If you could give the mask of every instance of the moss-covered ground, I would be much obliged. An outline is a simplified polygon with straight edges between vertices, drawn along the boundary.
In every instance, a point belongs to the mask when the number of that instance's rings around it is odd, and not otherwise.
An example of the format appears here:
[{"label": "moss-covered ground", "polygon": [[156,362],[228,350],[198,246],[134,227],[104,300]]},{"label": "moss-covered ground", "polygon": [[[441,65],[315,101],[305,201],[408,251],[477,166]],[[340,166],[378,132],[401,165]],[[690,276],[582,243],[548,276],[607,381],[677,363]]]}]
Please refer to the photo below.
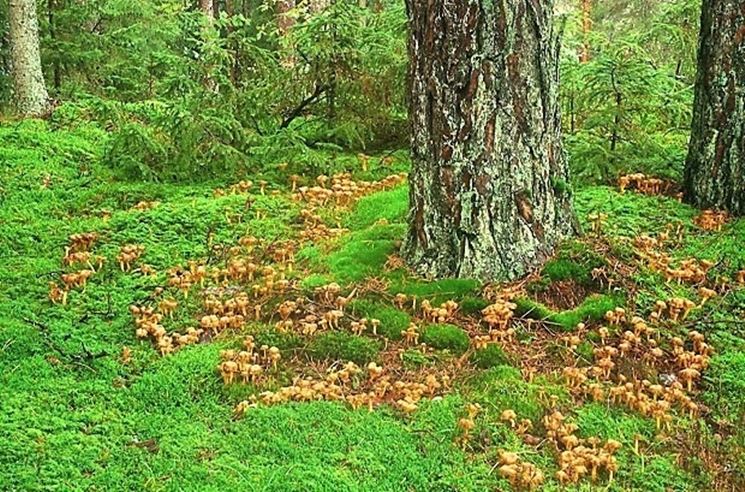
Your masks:
[{"label": "moss-covered ground", "polygon": [[[0,490],[79,490],[474,491],[510,489],[498,470],[500,451],[513,451],[546,473],[541,490],[562,490],[555,478],[558,451],[546,441],[543,417],[557,409],[578,426],[578,437],[619,440],[618,470],[611,482],[605,473],[593,484],[587,477],[565,488],[576,490],[745,490],[745,288],[734,285],[736,273],[745,267],[745,220],[729,221],[721,231],[706,232],[692,224],[697,211],[670,198],[620,192],[604,186],[575,190],[575,206],[586,230],[593,229],[587,218],[592,213],[608,214],[600,230],[566,244],[546,266],[521,285],[515,295],[515,339],[474,351],[473,338],[484,331],[480,313],[504,287],[467,280],[424,281],[413,277],[396,255],[404,231],[408,195],[404,184],[370,194],[345,207],[320,207],[325,224],[345,231],[300,241],[302,203],[291,197],[289,182],[270,180],[265,192],[214,194],[214,188],[227,188],[239,179],[195,185],[130,183],[116,180],[100,163],[102,134],[95,130],[49,131],[43,123],[27,122],[0,129]],[[219,265],[228,249],[249,234],[266,246],[293,241],[297,248],[294,270],[286,275],[297,295],[312,298],[314,289],[335,282],[350,300],[346,310],[351,320],[379,319],[379,333],[356,335],[345,326],[308,335],[276,330],[276,315],[161,356],[150,341],[137,339],[129,306],[151,304],[154,288],[167,285],[168,269],[194,260]],[[682,228],[665,249],[675,263],[692,257],[713,261],[708,280],[726,277],[733,286],[691,313],[684,322],[663,322],[656,328],[664,335],[685,337],[690,328],[702,333],[715,352],[691,396],[701,409],[693,416],[675,409],[669,427],[657,428],[655,419],[606,399],[596,401],[569,388],[561,369],[590,365],[606,311],[621,307],[647,318],[657,300],[678,296],[698,301],[697,285],[669,282],[636,255],[634,238],[662,233],[671,223]],[[290,384],[297,375],[324,370],[337,362],[376,363],[398,375],[447,373],[453,380],[436,398],[423,398],[411,413],[389,403],[355,409],[337,400],[258,405],[236,416],[235,405],[252,394]],[[224,384],[218,371],[221,350],[236,348],[247,334],[282,351],[283,360],[264,385]],[[84,289],[71,289],[66,305],[50,302],[48,285],[72,270],[60,262],[71,234],[92,231],[99,235],[94,252],[108,259]],[[171,330],[199,324],[201,295],[197,286],[168,323]],[[457,313],[442,322],[425,320],[413,298],[436,305],[451,300],[459,304]],[[141,244],[145,252],[130,272],[121,272],[115,258],[124,244]],[[530,434],[519,433],[500,416],[507,408],[533,423]],[[392,167],[378,165],[354,178],[377,179],[407,169],[400,160]],[[471,402],[482,406],[465,441],[459,424]],[[401,334],[414,322],[426,347],[411,343]],[[583,338],[575,350],[567,347],[566,337],[576,332]],[[158,205],[143,211],[133,206],[154,201]],[[406,294],[408,302],[398,302],[395,295]],[[146,276],[145,263],[156,273]]]}]

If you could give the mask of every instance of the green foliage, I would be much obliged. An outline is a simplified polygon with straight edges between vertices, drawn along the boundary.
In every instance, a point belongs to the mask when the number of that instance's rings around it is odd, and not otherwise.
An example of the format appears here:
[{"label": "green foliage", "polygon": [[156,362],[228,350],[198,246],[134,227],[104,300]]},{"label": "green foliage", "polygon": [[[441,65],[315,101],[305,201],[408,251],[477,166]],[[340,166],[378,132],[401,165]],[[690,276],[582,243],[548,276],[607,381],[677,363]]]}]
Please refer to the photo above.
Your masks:
[{"label": "green foliage", "polygon": [[378,319],[380,324],[377,329],[378,334],[383,336],[391,340],[401,340],[401,331],[405,330],[411,322],[411,318],[408,314],[393,307],[382,303],[365,299],[360,299],[352,302],[350,306],[354,314],[359,318]]},{"label": "green foliage", "polygon": [[[338,249],[326,257],[325,260],[328,270],[336,281],[345,283],[359,281],[369,276],[377,276],[381,275],[388,256],[394,252],[396,240],[390,239],[378,239],[372,234],[366,237],[363,232],[348,237]],[[385,226],[377,226],[384,230]]]},{"label": "green foliage", "polygon": [[415,349],[408,349],[403,352],[402,356],[402,360],[405,367],[413,369],[417,369],[422,367],[427,366],[433,365],[434,361],[431,357],[423,353],[419,350]]},{"label": "green foliage", "polygon": [[482,369],[487,369],[502,365],[509,365],[509,359],[500,346],[496,344],[489,344],[486,348],[475,351],[471,357],[471,361],[478,367]]},{"label": "green foliage", "polygon": [[374,340],[368,338],[356,336],[346,332],[325,332],[315,337],[310,343],[307,348],[307,354],[316,359],[351,361],[361,365],[377,359],[377,355],[380,348],[380,343]]},{"label": "green foliage", "polygon": [[427,326],[423,331],[421,341],[436,349],[449,350],[457,354],[463,353],[467,350],[470,343],[468,335],[463,329],[453,325],[445,324]]},{"label": "green foliage", "polygon": [[[692,102],[692,70],[696,41],[699,6],[689,0],[681,3],[655,2],[653,6],[646,5],[637,15],[645,21],[629,23],[608,20],[622,12],[629,15],[627,4],[606,9],[599,5],[593,9],[597,20],[589,39],[591,56],[589,61],[581,63],[577,54],[584,39],[579,15],[571,20],[563,52],[561,97],[567,148],[574,177],[583,182],[608,182],[623,172],[640,172],[676,179],[680,178],[685,157]],[[682,76],[683,69],[687,71],[687,77]]]}]

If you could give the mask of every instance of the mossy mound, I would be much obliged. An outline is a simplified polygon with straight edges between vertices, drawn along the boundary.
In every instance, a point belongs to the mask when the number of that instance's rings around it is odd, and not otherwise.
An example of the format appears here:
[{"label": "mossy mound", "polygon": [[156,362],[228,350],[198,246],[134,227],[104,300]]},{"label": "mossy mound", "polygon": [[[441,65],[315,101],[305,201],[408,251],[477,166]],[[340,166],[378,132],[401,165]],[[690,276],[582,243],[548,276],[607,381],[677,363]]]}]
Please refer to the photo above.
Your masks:
[{"label": "mossy mound", "polygon": [[453,325],[446,324],[430,325],[424,329],[422,335],[422,341],[432,348],[443,350],[448,350],[459,355],[468,349],[470,342],[469,336],[463,329]]}]

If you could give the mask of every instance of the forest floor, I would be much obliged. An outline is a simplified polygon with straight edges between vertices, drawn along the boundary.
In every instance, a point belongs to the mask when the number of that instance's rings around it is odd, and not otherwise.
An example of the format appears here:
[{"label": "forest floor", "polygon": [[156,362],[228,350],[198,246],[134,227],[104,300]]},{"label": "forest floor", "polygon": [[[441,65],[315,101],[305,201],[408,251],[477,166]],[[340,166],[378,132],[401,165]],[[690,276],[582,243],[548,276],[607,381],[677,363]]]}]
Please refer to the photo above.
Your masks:
[{"label": "forest floor", "polygon": [[[406,160],[371,159],[366,171],[354,156],[330,160],[327,176],[346,170],[353,173],[334,199],[311,189],[293,193],[290,181],[248,176],[201,184],[146,184],[119,181],[101,165],[97,133],[48,131],[43,124],[29,122],[0,131],[0,490],[271,490],[284,491],[509,490],[510,484],[544,475],[540,490],[560,490],[562,478],[574,490],[745,490],[745,286],[737,284],[737,274],[745,265],[745,220],[728,220],[720,230],[705,230],[694,223],[700,212],[671,198],[598,186],[574,190],[576,209],[587,235],[567,242],[542,271],[515,285],[484,285],[468,280],[427,281],[413,277],[396,255],[407,219]],[[247,384],[231,367],[253,336],[256,372]],[[71,239],[81,261],[63,264],[71,234],[95,232],[96,240]],[[665,279],[660,264],[682,273],[683,281]],[[77,281],[64,299],[49,283],[62,286]],[[513,316],[507,326],[485,320],[491,311],[497,318]],[[68,274],[95,269],[87,282]],[[297,186],[316,187],[315,177],[302,177]],[[273,361],[265,346],[279,348],[280,359]],[[613,361],[607,374],[592,368]],[[687,385],[690,365],[701,368]],[[693,301],[687,306],[675,311],[677,301]]]}]

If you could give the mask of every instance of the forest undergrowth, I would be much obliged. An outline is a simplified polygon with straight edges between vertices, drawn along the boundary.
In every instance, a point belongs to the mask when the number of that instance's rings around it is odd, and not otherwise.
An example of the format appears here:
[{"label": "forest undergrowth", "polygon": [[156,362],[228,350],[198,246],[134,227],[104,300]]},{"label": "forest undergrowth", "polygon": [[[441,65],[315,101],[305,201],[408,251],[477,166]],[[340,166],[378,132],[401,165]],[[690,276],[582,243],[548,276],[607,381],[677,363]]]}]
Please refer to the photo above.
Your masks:
[{"label": "forest undergrowth", "polygon": [[0,490],[183,490],[498,490],[528,488],[547,490],[741,490],[745,485],[745,382],[745,251],[745,221],[701,212],[678,202],[674,184],[637,174],[622,179],[618,186],[582,186],[572,192],[585,235],[566,242],[542,270],[515,284],[485,284],[465,279],[430,281],[412,276],[397,253],[407,222],[406,152],[369,156],[330,153],[322,176],[239,175],[198,185],[121,181],[102,167],[99,130],[49,131],[43,123],[29,121],[0,129],[2,168],[0,196],[0,435]]}]

